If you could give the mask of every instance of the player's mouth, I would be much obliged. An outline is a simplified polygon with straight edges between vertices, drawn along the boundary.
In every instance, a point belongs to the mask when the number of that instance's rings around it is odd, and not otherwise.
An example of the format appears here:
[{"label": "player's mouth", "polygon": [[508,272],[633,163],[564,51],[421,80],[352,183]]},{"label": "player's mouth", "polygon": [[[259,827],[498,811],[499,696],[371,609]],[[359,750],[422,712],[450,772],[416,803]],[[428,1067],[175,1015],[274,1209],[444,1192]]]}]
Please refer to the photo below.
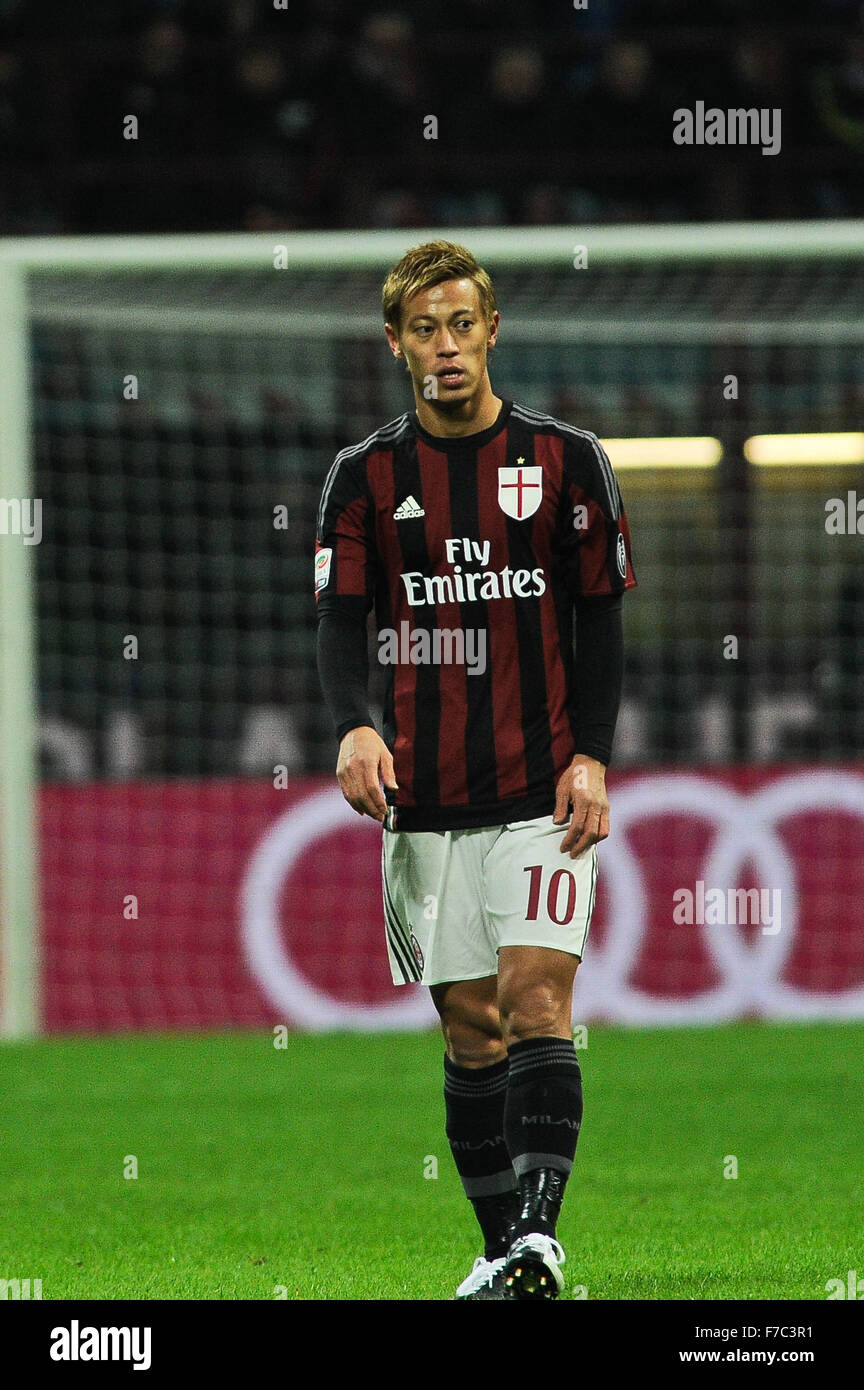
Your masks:
[{"label": "player's mouth", "polygon": [[436,375],[438,381],[451,388],[455,388],[464,385],[467,380],[467,374],[464,369],[451,367],[440,370]]}]

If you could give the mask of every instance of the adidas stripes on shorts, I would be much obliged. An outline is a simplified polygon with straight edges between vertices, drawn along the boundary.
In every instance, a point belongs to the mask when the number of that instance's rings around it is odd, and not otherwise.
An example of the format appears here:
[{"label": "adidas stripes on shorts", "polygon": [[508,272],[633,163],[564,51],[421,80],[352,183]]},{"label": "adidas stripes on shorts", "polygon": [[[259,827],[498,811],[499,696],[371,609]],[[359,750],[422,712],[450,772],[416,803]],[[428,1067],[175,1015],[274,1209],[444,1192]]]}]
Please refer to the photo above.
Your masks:
[{"label": "adidas stripes on shorts", "polygon": [[417,982],[430,985],[497,975],[499,947],[510,945],[534,945],[554,948],[582,958],[595,902],[597,874],[597,847],[590,847],[574,860],[559,850],[568,825],[555,825],[551,815],[492,827],[446,831],[383,831],[382,871],[387,947],[394,984]]}]

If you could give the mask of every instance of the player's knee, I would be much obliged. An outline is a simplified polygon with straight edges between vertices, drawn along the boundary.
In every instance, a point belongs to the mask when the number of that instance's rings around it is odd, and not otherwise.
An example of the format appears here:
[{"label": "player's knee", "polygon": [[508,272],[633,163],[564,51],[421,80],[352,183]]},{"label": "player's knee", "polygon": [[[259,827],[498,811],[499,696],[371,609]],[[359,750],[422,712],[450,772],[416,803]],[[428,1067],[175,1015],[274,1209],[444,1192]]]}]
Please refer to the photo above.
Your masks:
[{"label": "player's knee", "polygon": [[522,990],[517,989],[500,1001],[500,1014],[503,1032],[507,1044],[536,1037],[556,1035],[568,1026],[567,1006],[553,987],[548,985],[536,985]]},{"label": "player's knee", "polygon": [[442,1027],[449,1057],[458,1065],[469,1066],[491,1065],[505,1056],[505,1049],[499,1015],[496,1006],[468,1009],[446,1009],[442,1015]]}]

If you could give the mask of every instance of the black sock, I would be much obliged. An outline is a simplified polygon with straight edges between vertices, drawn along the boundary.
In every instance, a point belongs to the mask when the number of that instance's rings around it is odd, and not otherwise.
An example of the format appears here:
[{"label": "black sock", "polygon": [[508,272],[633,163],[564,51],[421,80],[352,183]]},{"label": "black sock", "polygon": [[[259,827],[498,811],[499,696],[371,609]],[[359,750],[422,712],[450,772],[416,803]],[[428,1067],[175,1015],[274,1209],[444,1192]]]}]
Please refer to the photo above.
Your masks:
[{"label": "black sock", "polygon": [[455,1164],[484,1236],[486,1259],[494,1259],[506,1254],[510,1242],[512,1227],[519,1214],[519,1190],[504,1138],[504,1109],[507,1092],[508,1059],[483,1068],[465,1068],[454,1063],[444,1055],[446,1130]]},{"label": "black sock", "polygon": [[581,1072],[572,1041],[551,1036],[524,1040],[509,1047],[509,1074],[504,1123],[507,1146],[520,1186],[520,1210],[513,1237],[537,1231],[554,1236],[566,1184],[573,1162],[583,1110]]}]

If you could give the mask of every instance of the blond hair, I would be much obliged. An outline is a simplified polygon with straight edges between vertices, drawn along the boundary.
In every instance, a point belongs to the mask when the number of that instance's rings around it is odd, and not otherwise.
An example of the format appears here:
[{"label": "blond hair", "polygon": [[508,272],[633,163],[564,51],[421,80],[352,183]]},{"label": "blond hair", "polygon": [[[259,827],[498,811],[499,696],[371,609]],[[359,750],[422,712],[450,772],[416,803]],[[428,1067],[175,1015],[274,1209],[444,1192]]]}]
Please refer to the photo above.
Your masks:
[{"label": "blond hair", "polygon": [[444,240],[437,240],[411,248],[389,272],[382,287],[382,307],[384,318],[398,333],[401,302],[416,293],[450,279],[469,278],[477,288],[483,317],[489,325],[497,307],[495,291],[490,277],[466,247]]}]

